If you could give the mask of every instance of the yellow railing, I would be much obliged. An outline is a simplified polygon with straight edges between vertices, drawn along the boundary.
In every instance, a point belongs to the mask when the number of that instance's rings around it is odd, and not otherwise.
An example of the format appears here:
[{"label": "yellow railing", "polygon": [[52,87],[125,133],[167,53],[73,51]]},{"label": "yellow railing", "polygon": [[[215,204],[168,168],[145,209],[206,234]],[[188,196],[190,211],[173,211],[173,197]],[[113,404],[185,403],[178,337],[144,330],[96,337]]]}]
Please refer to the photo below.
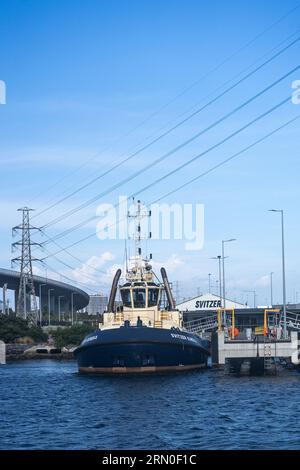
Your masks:
[{"label": "yellow railing", "polygon": [[230,312],[231,314],[231,336],[233,340],[235,336],[235,312],[234,308],[220,308],[222,309],[218,309],[218,331],[221,331],[222,329],[222,313]]},{"label": "yellow railing", "polygon": [[268,314],[271,313],[279,313],[280,311],[280,309],[265,309],[264,312],[264,323],[263,332],[264,336],[267,336],[268,323],[267,318]]}]

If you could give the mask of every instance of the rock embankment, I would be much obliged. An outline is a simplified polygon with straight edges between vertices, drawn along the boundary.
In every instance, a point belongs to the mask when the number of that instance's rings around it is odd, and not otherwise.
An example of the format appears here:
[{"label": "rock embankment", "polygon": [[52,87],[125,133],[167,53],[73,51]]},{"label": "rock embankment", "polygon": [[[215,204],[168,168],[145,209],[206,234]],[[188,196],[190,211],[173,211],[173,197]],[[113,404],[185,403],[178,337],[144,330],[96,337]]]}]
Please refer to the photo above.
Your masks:
[{"label": "rock embankment", "polygon": [[6,344],[6,360],[9,361],[19,360],[36,359],[50,359],[63,360],[74,359],[73,352],[74,348],[69,349],[65,348],[60,349],[53,346],[49,346],[48,344],[37,345],[19,344],[12,343],[10,344]]}]

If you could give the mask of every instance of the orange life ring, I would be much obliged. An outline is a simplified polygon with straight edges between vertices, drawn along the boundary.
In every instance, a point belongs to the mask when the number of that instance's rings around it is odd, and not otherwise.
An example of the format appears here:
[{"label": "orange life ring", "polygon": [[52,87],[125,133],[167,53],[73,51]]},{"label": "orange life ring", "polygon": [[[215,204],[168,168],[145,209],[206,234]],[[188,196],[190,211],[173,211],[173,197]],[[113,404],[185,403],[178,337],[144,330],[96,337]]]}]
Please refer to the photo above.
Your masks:
[{"label": "orange life ring", "polygon": [[232,328],[229,328],[229,332],[231,337],[233,336],[235,338],[237,335],[238,337],[239,331],[235,326],[233,333],[233,335],[232,334]]}]

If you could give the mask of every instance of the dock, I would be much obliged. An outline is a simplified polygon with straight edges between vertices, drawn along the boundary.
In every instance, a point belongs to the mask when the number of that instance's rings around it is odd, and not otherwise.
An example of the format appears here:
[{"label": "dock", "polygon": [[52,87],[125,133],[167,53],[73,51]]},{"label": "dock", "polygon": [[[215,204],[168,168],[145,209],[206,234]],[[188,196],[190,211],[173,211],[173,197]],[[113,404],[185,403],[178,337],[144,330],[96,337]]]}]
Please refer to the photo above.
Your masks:
[{"label": "dock", "polygon": [[294,367],[299,366],[299,315],[290,312],[288,316],[288,329],[285,337],[283,326],[282,313],[280,309],[267,308],[262,311],[257,311],[255,319],[251,311],[251,321],[245,321],[245,315],[233,309],[220,309],[214,314],[186,324],[187,329],[207,338],[210,337],[211,341],[212,364],[216,367],[224,367],[226,371],[238,374],[259,374],[272,375],[276,374],[279,366]]},{"label": "dock", "polygon": [[6,364],[6,347],[5,343],[1,340],[0,341],[0,365],[2,365]]}]

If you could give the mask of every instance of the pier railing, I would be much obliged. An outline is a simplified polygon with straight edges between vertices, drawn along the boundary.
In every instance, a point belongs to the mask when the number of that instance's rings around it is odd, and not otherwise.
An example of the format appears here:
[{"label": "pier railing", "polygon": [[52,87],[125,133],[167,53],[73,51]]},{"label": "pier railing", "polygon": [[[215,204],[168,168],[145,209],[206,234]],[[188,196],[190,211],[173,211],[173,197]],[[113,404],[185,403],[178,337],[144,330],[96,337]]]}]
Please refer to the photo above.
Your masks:
[{"label": "pier railing", "polygon": [[204,333],[215,330],[218,326],[218,318],[217,314],[212,314],[207,316],[206,316],[196,320],[189,321],[184,323],[184,327],[187,331],[199,334]]},{"label": "pier railing", "polygon": [[[300,331],[300,314],[291,311],[287,311],[286,314],[287,327],[292,329]],[[281,324],[283,324],[283,318],[281,318]]]},{"label": "pier railing", "polygon": [[[211,314],[204,317],[195,320],[189,321],[184,323],[184,328],[188,331],[199,334],[210,332],[218,328],[218,314]],[[291,311],[287,311],[287,317],[286,315],[287,322],[287,326],[289,329],[296,330],[300,332],[300,314]],[[270,317],[270,321],[268,323],[268,327],[275,326],[274,318]],[[283,318],[281,314],[279,319],[280,326],[283,326]],[[253,328],[253,325],[249,325],[249,327]],[[264,329],[263,325],[261,328]],[[244,327],[245,330],[245,324]]]}]

